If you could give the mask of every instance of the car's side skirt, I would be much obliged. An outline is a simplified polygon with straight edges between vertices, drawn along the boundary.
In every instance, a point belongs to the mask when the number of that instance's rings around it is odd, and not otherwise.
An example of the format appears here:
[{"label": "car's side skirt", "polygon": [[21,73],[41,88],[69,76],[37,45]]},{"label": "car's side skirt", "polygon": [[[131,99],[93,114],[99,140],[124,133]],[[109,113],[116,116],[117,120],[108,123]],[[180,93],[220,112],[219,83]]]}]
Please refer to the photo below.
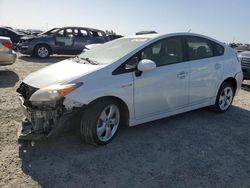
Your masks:
[{"label": "car's side skirt", "polygon": [[156,114],[152,116],[149,116],[145,118],[141,119],[131,119],[130,122],[129,126],[133,126],[141,124],[152,121],[168,117],[174,115],[175,115],[186,112],[205,107],[210,106],[215,104],[216,97],[213,97],[212,99],[207,102],[200,104],[195,105],[182,108],[178,109],[173,111]]}]

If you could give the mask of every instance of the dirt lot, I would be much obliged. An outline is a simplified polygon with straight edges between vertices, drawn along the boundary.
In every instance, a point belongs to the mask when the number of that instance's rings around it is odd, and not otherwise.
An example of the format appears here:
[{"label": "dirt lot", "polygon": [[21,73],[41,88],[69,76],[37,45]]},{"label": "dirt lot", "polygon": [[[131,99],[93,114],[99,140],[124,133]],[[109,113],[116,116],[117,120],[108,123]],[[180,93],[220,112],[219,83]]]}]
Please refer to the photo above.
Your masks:
[{"label": "dirt lot", "polygon": [[244,88],[235,99],[232,107],[226,114],[216,114],[206,109],[202,109],[130,128],[122,128],[115,139],[109,145],[102,147],[95,147],[84,144],[79,137],[75,136],[76,132],[72,132],[61,135],[58,139],[47,142],[21,145],[17,143],[15,127],[23,118],[15,90],[25,76],[34,71],[51,63],[57,62],[68,57],[55,57],[45,60],[38,60],[20,55],[18,60],[14,65],[6,67],[0,67],[0,181],[0,187],[127,187],[219,187],[246,187],[250,188],[250,82],[245,82]]}]

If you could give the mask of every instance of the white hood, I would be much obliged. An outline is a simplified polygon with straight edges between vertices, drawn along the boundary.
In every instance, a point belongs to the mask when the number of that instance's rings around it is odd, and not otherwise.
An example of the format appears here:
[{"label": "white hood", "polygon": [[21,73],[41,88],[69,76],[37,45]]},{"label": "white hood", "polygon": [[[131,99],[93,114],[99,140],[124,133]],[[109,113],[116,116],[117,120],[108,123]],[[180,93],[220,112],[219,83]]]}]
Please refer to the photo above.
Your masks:
[{"label": "white hood", "polygon": [[32,73],[26,77],[23,81],[25,83],[33,87],[38,88],[42,88],[51,85],[70,81],[79,77],[85,75],[103,67],[105,66],[103,65],[96,65],[77,63],[70,60],[65,60],[58,63],[51,65]]}]

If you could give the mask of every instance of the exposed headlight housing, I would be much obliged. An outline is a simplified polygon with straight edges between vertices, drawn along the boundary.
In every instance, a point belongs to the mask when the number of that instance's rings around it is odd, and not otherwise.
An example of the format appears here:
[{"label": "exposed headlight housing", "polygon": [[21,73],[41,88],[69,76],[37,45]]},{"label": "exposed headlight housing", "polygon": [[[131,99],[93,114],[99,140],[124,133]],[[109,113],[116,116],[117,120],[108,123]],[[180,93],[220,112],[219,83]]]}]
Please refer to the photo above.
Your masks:
[{"label": "exposed headlight housing", "polygon": [[33,102],[45,102],[54,101],[59,99],[63,97],[79,87],[83,84],[81,81],[80,83],[66,84],[57,84],[45,87],[38,90],[30,97],[30,101]]}]

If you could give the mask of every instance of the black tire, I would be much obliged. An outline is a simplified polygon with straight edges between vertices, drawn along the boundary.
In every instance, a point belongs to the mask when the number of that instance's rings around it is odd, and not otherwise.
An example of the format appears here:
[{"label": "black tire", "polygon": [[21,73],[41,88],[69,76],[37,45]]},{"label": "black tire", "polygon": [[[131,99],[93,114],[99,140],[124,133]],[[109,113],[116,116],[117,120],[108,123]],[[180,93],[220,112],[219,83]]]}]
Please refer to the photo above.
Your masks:
[{"label": "black tire", "polygon": [[98,138],[97,131],[98,121],[99,117],[105,108],[110,105],[116,105],[116,106],[118,109],[120,114],[119,115],[121,114],[121,111],[116,101],[108,98],[103,98],[105,99],[100,99],[93,102],[84,110],[81,120],[80,127],[80,131],[82,139],[87,143],[94,145],[104,145],[110,142],[115,136],[119,128],[121,123],[121,119],[119,119],[119,123],[115,133],[114,134],[108,141],[103,141]]},{"label": "black tire", "polygon": [[[212,110],[217,113],[223,113],[227,111],[230,107],[233,101],[234,96],[235,92],[235,88],[232,86],[233,85],[227,82],[223,82],[219,90],[217,95],[215,104],[212,106],[211,107]],[[220,102],[219,100],[222,93],[225,88],[226,88],[229,87],[231,88],[233,93],[232,95],[232,99],[229,105],[226,109],[222,109],[220,106]]]},{"label": "black tire", "polygon": [[[34,50],[34,55],[39,58],[44,59],[49,57],[51,53],[50,47],[48,45],[44,44],[40,44],[36,46]],[[43,56],[39,51],[42,49],[45,51]]]}]

